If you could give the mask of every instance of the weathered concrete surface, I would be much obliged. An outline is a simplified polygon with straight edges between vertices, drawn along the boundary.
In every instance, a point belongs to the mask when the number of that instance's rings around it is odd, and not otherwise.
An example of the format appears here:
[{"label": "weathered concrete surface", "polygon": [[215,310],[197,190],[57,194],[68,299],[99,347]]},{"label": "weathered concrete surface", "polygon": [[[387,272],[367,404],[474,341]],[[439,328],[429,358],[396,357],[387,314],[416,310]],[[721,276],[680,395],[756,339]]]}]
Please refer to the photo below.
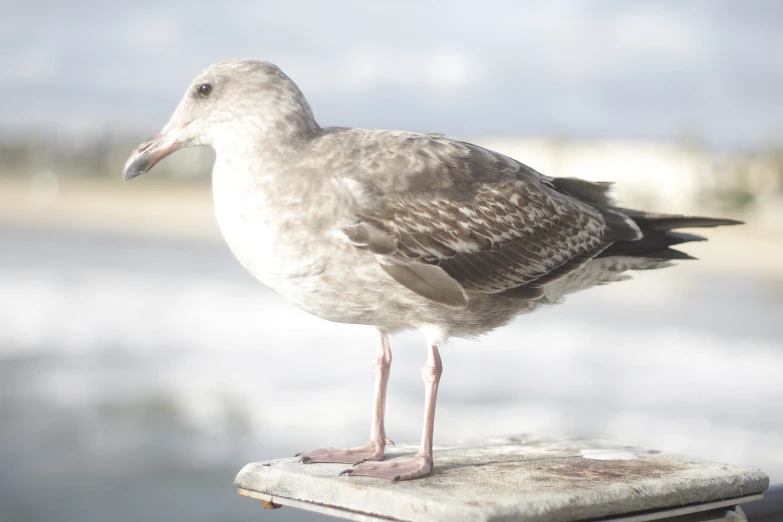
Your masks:
[{"label": "weathered concrete surface", "polygon": [[[286,499],[329,507],[331,515],[337,510],[356,515],[408,521],[452,521],[456,520],[552,522],[568,522],[740,498],[764,492],[770,480],[763,472],[616,445],[605,441],[555,439],[522,435],[487,439],[434,448],[435,470],[430,476],[415,481],[395,483],[381,479],[338,476],[348,466],[340,464],[300,464],[296,457],[248,464],[238,474],[235,483],[241,490],[260,493],[260,497],[285,503]],[[387,459],[415,453],[416,446],[398,446],[387,451]]]}]

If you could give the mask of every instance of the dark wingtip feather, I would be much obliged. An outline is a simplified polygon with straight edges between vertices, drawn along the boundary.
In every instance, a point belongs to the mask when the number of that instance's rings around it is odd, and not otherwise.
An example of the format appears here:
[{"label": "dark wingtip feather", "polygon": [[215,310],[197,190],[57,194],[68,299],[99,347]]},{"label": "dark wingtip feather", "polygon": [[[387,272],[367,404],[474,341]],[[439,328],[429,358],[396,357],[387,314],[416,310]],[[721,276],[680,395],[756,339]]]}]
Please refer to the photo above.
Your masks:
[{"label": "dark wingtip feather", "polygon": [[706,241],[707,239],[705,237],[693,234],[677,232],[667,231],[665,235],[666,237],[671,239],[672,241],[670,245],[682,243],[687,242],[693,242]]},{"label": "dark wingtip feather", "polygon": [[569,177],[555,178],[551,180],[555,188],[560,192],[566,194],[582,201],[608,207],[613,205],[610,195],[611,188],[614,183],[608,182],[592,182],[577,178]]},{"label": "dark wingtip feather", "polygon": [[700,228],[705,227],[730,226],[741,225],[745,224],[743,221],[725,218],[712,218],[696,216],[684,216],[681,221],[675,219],[675,223],[670,228],[681,228],[696,227]]},{"label": "dark wingtip feather", "polygon": [[617,209],[630,217],[642,228],[648,228],[652,230],[666,230],[695,227],[695,228],[740,225],[745,223],[739,220],[724,218],[712,218],[708,217],[650,213],[627,209]]},{"label": "dark wingtip feather", "polygon": [[669,248],[659,250],[650,252],[645,252],[644,254],[640,254],[639,257],[655,259],[676,260],[699,260],[695,257],[675,249]]},{"label": "dark wingtip feather", "polygon": [[713,218],[698,216],[690,216],[667,214],[658,214],[626,209],[618,209],[633,220],[637,224],[643,235],[641,239],[634,241],[620,241],[613,244],[597,257],[621,255],[658,259],[685,260],[697,259],[694,257],[668,247],[683,243],[695,241],[705,241],[706,238],[698,235],[680,232],[674,232],[673,229],[742,225],[742,221],[724,218]]}]

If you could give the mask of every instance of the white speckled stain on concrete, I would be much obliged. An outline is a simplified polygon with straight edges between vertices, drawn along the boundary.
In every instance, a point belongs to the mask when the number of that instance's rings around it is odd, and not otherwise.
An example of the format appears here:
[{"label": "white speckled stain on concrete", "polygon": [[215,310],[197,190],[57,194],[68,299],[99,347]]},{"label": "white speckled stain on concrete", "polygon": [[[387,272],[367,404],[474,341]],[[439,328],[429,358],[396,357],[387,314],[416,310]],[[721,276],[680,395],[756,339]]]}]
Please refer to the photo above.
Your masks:
[{"label": "white speckled stain on concrete", "polygon": [[637,452],[625,449],[587,448],[580,450],[580,455],[586,459],[607,460],[635,460],[641,458]]}]

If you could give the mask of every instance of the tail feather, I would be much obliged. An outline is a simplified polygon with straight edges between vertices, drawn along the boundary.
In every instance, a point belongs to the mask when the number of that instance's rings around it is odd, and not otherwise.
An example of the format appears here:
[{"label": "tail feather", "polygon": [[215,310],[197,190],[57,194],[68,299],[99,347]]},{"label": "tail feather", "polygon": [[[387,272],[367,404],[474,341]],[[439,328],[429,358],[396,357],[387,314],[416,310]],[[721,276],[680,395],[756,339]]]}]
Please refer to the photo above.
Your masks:
[{"label": "tail feather", "polygon": [[619,255],[662,259],[683,260],[696,258],[670,247],[687,242],[706,241],[705,237],[697,235],[672,231],[681,228],[700,228],[744,224],[740,221],[731,219],[648,213],[634,210],[617,208],[617,210],[632,219],[642,232],[642,238],[634,241],[619,241],[613,244],[601,253],[599,257],[615,256]]},{"label": "tail feather", "polygon": [[652,251],[631,255],[638,257],[643,257],[651,259],[666,260],[697,260],[697,258],[679,250],[671,248],[665,248],[656,251]]},{"label": "tail feather", "polygon": [[740,221],[731,219],[653,213],[617,207],[610,195],[612,184],[607,182],[596,183],[576,178],[552,178],[548,181],[560,192],[591,205],[601,213],[610,232],[609,238],[615,242],[596,257],[627,256],[660,260],[669,260],[696,259],[691,256],[670,247],[687,242],[706,240],[701,236],[672,231],[681,228],[700,228],[744,224]]},{"label": "tail feather", "polygon": [[722,218],[713,218],[698,216],[692,216],[650,213],[628,209],[618,208],[617,210],[631,218],[641,227],[645,227],[654,230],[668,230],[682,228],[701,228],[732,225],[740,225],[745,223],[737,220]]}]

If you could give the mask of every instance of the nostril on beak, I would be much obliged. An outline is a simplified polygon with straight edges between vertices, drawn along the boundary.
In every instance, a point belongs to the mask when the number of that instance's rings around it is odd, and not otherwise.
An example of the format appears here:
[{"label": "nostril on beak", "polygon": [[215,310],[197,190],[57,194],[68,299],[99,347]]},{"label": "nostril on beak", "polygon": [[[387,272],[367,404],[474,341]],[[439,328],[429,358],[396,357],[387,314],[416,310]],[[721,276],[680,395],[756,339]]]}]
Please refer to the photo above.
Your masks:
[{"label": "nostril on beak", "polygon": [[140,148],[139,147],[139,152],[144,152],[150,148],[153,144],[153,141],[155,140],[150,140]]}]

